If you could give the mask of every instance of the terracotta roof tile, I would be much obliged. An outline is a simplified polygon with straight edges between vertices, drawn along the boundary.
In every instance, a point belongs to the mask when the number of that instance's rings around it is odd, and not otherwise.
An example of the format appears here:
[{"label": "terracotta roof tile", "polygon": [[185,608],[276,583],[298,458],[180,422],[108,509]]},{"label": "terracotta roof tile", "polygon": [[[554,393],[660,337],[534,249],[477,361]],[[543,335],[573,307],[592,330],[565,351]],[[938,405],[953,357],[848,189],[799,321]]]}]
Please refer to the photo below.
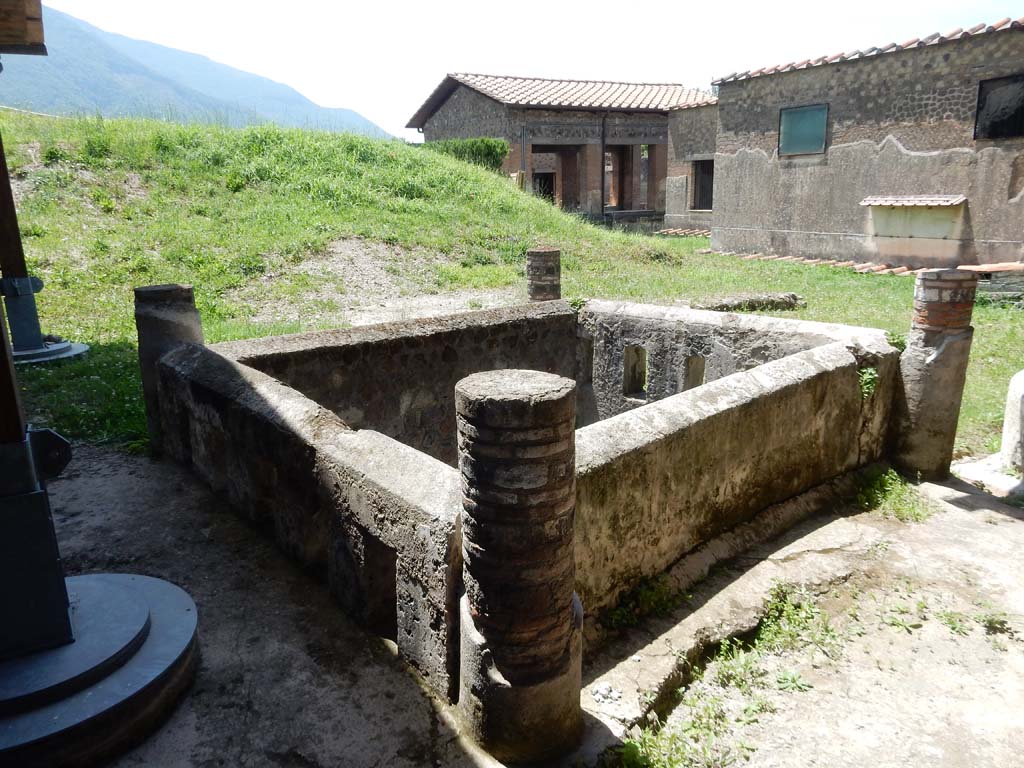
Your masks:
[{"label": "terracotta roof tile", "polygon": [[546,107],[567,107],[664,110],[710,96],[707,92],[677,84],[664,84],[512,77],[461,73],[453,73],[449,77],[502,103],[517,106]]},{"label": "terracotta roof tile", "polygon": [[869,196],[860,202],[860,206],[916,207],[949,206],[959,205],[967,201],[966,195],[893,195]]},{"label": "terracotta roof tile", "polygon": [[753,78],[760,76],[804,69],[849,60],[862,58],[962,39],[971,36],[1011,30],[1024,30],[1024,17],[1014,20],[1007,17],[991,25],[979,24],[966,30],[958,28],[944,35],[935,33],[923,38],[915,38],[900,44],[890,43],[882,47],[838,53],[807,60],[742,72],[736,72],[714,81],[714,85]]},{"label": "terracotta roof tile", "polygon": [[523,107],[592,109],[634,111],[665,111],[680,106],[704,104],[714,97],[711,93],[679,84],[657,83],[644,83],[515,77],[465,73],[453,73],[448,75],[412,118],[407,127],[420,129],[433,113],[456,88],[461,84],[504,104]]}]

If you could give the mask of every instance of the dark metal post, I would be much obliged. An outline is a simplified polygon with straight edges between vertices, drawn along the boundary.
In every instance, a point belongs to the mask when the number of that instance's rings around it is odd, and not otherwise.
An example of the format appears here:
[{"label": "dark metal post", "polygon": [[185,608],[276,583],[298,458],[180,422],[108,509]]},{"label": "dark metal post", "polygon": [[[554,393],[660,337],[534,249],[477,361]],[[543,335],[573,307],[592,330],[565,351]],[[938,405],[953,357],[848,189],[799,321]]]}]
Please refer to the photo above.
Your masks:
[{"label": "dark metal post", "polygon": [[14,362],[40,362],[74,356],[87,350],[88,346],[60,340],[47,339],[41,331],[34,294],[42,290],[42,281],[28,274],[3,144],[0,136],[0,275],[0,293],[3,297],[9,323]]},{"label": "dark metal post", "polygon": [[26,425],[21,404],[19,390],[13,362],[13,353],[3,313],[0,312],[0,379],[0,444],[19,442],[25,438]]}]

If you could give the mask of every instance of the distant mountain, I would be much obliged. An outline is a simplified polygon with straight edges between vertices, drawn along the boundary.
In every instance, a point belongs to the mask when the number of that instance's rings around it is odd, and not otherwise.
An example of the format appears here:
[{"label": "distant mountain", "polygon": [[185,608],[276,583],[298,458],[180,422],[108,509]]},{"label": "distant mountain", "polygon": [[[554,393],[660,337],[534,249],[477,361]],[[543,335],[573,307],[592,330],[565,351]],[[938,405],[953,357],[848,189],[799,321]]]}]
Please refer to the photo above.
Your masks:
[{"label": "distant mountain", "polygon": [[288,86],[213,61],[206,57],[106,32],[66,14],[44,7],[44,26],[49,56],[4,56],[0,80],[0,104],[37,111],[60,114],[102,114],[106,116],[148,116],[184,122],[209,121],[238,125],[271,121],[286,126],[353,132],[386,138],[387,132],[352,110],[320,107]]}]

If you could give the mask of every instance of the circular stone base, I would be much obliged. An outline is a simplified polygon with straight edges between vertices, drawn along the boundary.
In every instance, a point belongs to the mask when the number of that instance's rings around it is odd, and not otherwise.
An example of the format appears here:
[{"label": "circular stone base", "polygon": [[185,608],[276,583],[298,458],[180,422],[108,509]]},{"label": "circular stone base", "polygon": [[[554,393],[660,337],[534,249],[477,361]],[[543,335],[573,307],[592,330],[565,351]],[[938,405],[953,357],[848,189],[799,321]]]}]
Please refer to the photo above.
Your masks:
[{"label": "circular stone base", "polygon": [[0,667],[0,766],[39,767],[79,766],[92,764],[138,743],[157,722],[168,713],[194,676],[198,655],[196,635],[197,613],[193,601],[182,589],[161,580],[139,575],[101,574],[67,578],[76,643],[4,662]]},{"label": "circular stone base", "polygon": [[86,352],[89,348],[87,344],[65,341],[58,342],[44,342],[44,347],[13,352],[13,359],[16,364],[41,363],[78,356]]}]

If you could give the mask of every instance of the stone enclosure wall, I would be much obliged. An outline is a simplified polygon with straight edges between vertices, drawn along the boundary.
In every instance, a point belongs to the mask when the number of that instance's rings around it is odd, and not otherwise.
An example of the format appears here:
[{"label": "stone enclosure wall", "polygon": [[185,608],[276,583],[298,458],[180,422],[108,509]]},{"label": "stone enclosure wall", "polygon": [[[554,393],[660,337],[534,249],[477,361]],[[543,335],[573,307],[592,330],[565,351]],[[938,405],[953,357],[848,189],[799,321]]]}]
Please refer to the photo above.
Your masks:
[{"label": "stone enclosure wall", "polygon": [[[458,688],[459,596],[462,589],[462,485],[456,463],[454,383],[473,372],[527,367],[577,380],[575,584],[591,618],[650,576],[662,572],[704,542],[757,515],[760,510],[883,456],[899,354],[874,330],[732,314],[594,301],[577,314],[560,300],[428,320],[213,345],[185,344],[164,355],[157,364],[164,451],[189,465],[254,523],[270,528],[284,551],[326,577],[341,606],[377,634],[396,639],[400,653],[441,697],[456,698]],[[878,382],[868,397],[861,394],[858,370],[875,367]],[[625,389],[626,374],[642,376],[642,392]]]},{"label": "stone enclosure wall", "polygon": [[[917,267],[1024,260],[1024,139],[974,140],[974,127],[979,81],[1024,72],[1024,31],[1014,30],[968,37],[959,41],[783,73],[720,83],[712,247],[721,250],[898,262],[902,247]],[[922,194],[967,195],[967,204],[957,211],[951,235],[916,244],[887,242],[871,207],[859,206],[860,200],[873,195],[918,195]],[[827,147],[824,155],[778,156],[779,109],[821,103],[829,104]]]},{"label": "stone enclosure wall", "polygon": [[[882,331],[762,317],[607,302],[590,302],[581,314],[581,345],[594,338],[593,384],[599,420],[577,430],[577,496],[576,529],[577,589],[589,614],[614,606],[621,596],[647,578],[658,575],[705,542],[753,518],[758,511],[884,456],[890,413],[897,387],[898,351],[887,344]],[[649,386],[644,401],[622,395],[623,348],[645,348]],[[867,397],[861,391],[859,369],[875,368],[877,385]],[[687,379],[697,359],[708,383]]]},{"label": "stone enclosure wall", "polygon": [[552,302],[452,316],[344,330],[294,335],[216,345],[217,352],[280,380],[337,415],[350,429],[374,429],[452,466],[456,462],[454,386],[461,378],[478,371],[519,367],[573,377],[575,372],[575,313],[564,303]]}]

